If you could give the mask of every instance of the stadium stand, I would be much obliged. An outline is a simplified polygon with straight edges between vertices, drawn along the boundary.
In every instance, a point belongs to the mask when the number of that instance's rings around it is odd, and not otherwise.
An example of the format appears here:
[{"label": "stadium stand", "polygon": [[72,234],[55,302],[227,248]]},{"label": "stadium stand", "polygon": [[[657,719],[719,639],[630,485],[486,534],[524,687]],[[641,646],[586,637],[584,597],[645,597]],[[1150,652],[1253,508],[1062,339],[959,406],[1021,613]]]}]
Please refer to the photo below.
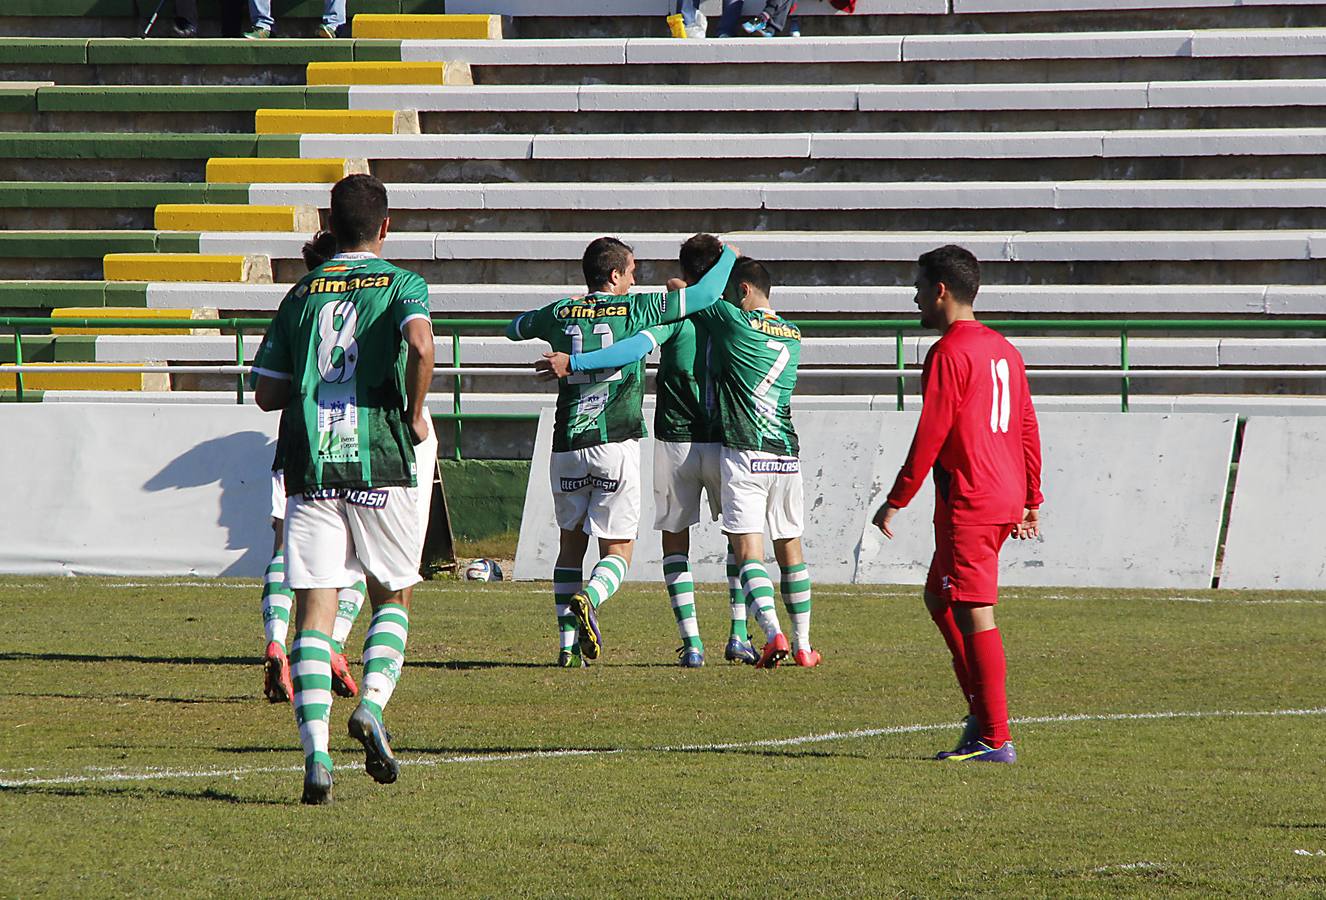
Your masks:
[{"label": "stadium stand", "polygon": [[[827,3],[803,3],[808,38],[767,41],[663,39],[660,0],[458,1],[351,0],[351,39],[135,40],[129,0],[16,0],[0,16],[0,48],[0,314],[269,316],[302,267],[298,249],[317,224],[331,182],[349,172],[372,171],[389,184],[395,230],[387,251],[427,276],[438,316],[503,316],[579,290],[579,252],[598,233],[619,233],[637,248],[644,284],[668,278],[679,240],[698,229],[726,234],[777,272],[776,306],[804,320],[911,319],[911,263],[919,252],[950,240],[969,246],[984,262],[983,313],[1012,319],[1159,319],[1175,323],[1122,341],[1110,326],[1080,334],[1039,327],[1015,339],[1037,370],[1117,368],[1127,352],[1135,408],[1322,411],[1324,340],[1300,319],[1326,315],[1326,186],[1318,162],[1326,145],[1326,8],[1308,3],[1243,4],[1234,0],[861,0],[854,16],[833,16]],[[806,345],[806,404],[883,409],[895,403],[893,367],[918,365],[931,338],[844,325],[813,330]],[[139,333],[24,334],[23,360],[55,364],[233,364],[235,337],[154,330],[148,317]],[[438,358],[493,372],[464,378],[466,412],[533,413],[549,400],[515,372],[531,351],[479,333],[461,338],[458,355],[444,328]],[[45,375],[46,402],[134,390],[181,401],[234,402],[233,376],[101,373]],[[1039,373],[1037,384],[1064,408],[1118,408],[1118,382]],[[282,15],[283,34],[311,33],[320,6],[302,1]],[[14,359],[13,337],[0,338],[0,362]],[[1284,330],[1245,331],[1235,317]],[[1251,378],[1248,369],[1273,369],[1283,377]],[[439,374],[435,388],[451,392],[454,377]],[[1232,320],[1194,330],[1193,318]]]}]

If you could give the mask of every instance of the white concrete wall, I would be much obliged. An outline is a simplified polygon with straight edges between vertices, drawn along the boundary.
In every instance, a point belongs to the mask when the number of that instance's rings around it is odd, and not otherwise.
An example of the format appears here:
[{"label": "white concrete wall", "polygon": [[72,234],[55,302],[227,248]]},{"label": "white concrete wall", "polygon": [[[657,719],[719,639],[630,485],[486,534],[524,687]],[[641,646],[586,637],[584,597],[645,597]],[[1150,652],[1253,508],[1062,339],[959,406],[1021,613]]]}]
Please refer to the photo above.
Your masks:
[{"label": "white concrete wall", "polygon": [[[1041,541],[1009,544],[1002,555],[1004,584],[1118,587],[1210,587],[1236,419],[1231,415],[1178,414],[1046,413],[1042,417],[1047,505],[1044,514],[1045,533]],[[891,484],[910,444],[918,414],[889,412],[802,412],[795,417],[803,442],[807,516],[806,551],[815,579],[824,582],[922,584],[933,548],[933,489],[928,485],[898,520],[898,538],[886,543],[868,521]],[[541,420],[515,571],[516,578],[547,578],[556,554],[557,534],[552,517],[547,468],[551,411]],[[722,581],[724,549],[717,527],[707,524],[692,535],[692,554],[700,581]],[[653,509],[651,490],[645,489],[641,540],[631,578],[660,581],[658,536],[651,528]],[[643,485],[652,485],[652,451],[645,442]]]},{"label": "white concrete wall", "polygon": [[0,404],[0,465],[8,474],[6,515],[0,518],[0,572],[30,574],[261,576],[271,556],[270,475],[278,417],[252,407],[125,404]]},{"label": "white concrete wall", "polygon": [[1307,418],[1250,417],[1246,426],[1220,581],[1222,587],[1326,590],[1326,422]]}]

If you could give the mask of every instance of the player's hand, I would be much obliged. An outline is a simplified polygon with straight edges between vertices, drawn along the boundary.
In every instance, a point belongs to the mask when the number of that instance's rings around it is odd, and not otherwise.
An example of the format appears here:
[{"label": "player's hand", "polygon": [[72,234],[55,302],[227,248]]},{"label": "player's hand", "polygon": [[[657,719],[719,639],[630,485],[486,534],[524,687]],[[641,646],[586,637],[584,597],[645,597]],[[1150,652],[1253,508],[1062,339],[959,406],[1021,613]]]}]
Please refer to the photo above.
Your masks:
[{"label": "player's hand", "polygon": [[729,242],[724,242],[724,246],[731,249],[737,257],[741,257],[742,253],[739,247]]},{"label": "player's hand", "polygon": [[1020,540],[1034,539],[1040,536],[1038,509],[1024,509],[1024,514],[1022,522],[1014,526],[1013,537]]},{"label": "player's hand", "polygon": [[680,291],[688,285],[682,278],[670,278],[666,283],[665,287],[667,291]]},{"label": "player's hand", "polygon": [[886,503],[878,509],[871,522],[890,540],[894,538],[894,533],[891,526],[891,522],[899,510],[896,508]]},{"label": "player's hand", "polygon": [[429,437],[429,417],[427,413],[421,410],[413,415],[410,421],[409,426],[416,446],[424,442]]},{"label": "player's hand", "polygon": [[535,379],[543,382],[554,381],[572,375],[570,356],[564,353],[556,352],[545,352],[542,359],[535,361]]}]

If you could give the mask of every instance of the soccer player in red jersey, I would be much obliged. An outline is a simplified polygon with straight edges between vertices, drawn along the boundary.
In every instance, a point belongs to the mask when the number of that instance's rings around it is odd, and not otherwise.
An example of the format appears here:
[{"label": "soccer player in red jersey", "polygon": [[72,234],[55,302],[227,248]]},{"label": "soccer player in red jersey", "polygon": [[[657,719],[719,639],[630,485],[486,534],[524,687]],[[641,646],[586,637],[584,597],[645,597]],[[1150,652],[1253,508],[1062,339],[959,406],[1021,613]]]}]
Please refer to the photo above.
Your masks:
[{"label": "soccer player in red jersey", "polygon": [[923,326],[943,333],[927,354],[922,375],[923,407],[912,446],[889,495],[872,520],[888,539],[893,537],[893,518],[914,496],[932,469],[937,494],[934,521],[936,545],[925,589],[925,604],[949,646],[957,679],[968,701],[969,711],[957,749],[936,755],[939,759],[1014,763],[1016,755],[1009,731],[1005,687],[1006,662],[1002,640],[993,616],[998,592],[998,554],[1007,538],[1031,539],[1039,536],[1041,454],[1038,426],[1021,355],[1003,336],[976,321],[972,306],[981,282],[977,258],[961,246],[947,245],[919,256],[915,295]]}]

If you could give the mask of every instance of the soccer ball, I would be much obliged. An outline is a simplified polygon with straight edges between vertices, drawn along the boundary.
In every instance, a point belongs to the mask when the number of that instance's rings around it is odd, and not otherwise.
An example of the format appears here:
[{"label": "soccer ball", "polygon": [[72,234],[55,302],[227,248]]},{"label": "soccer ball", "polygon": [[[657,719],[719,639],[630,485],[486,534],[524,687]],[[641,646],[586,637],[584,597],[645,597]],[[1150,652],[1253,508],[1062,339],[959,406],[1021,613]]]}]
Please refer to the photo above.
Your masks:
[{"label": "soccer ball", "polygon": [[503,574],[501,568],[495,561],[487,559],[476,559],[469,563],[464,570],[464,576],[466,580],[479,581],[503,581]]}]

